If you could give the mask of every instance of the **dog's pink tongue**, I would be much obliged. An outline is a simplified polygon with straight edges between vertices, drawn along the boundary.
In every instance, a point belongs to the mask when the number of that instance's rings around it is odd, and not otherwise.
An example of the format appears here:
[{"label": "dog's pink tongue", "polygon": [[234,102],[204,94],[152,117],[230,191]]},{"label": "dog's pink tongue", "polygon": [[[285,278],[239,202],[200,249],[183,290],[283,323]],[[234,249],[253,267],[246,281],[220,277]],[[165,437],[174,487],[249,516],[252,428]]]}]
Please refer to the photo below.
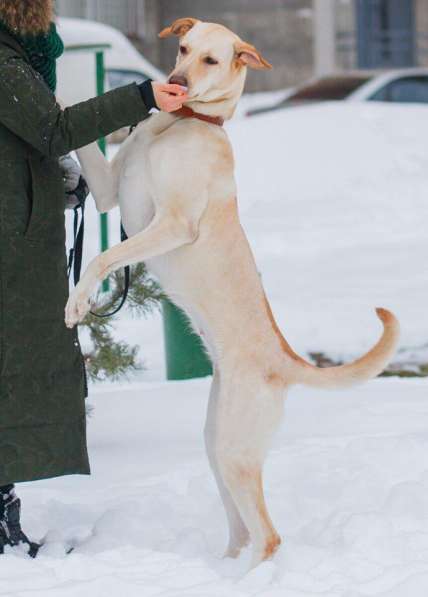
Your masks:
[{"label": "dog's pink tongue", "polygon": [[172,84],[176,84],[186,88],[186,90],[188,86],[188,82],[186,78],[186,77],[179,75],[172,75],[168,81],[168,83]]}]

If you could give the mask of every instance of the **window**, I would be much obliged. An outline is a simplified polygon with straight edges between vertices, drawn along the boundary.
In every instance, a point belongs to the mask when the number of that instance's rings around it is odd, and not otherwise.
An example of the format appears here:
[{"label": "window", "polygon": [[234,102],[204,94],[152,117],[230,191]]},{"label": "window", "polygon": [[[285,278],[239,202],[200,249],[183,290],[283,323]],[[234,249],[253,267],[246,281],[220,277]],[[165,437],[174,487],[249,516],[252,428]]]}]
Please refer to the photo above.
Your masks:
[{"label": "window", "polygon": [[370,76],[350,76],[338,76],[326,77],[319,79],[300,88],[286,99],[285,102],[315,101],[332,100],[343,100],[365,83],[370,80]]},{"label": "window", "polygon": [[358,68],[384,68],[414,66],[415,62],[415,0],[356,0],[358,44]]},{"label": "window", "polygon": [[428,103],[428,77],[420,76],[416,77],[404,77],[391,82],[379,90],[369,99],[373,101],[395,102],[406,103]]},{"label": "window", "polygon": [[138,84],[142,83],[150,77],[139,71],[135,71],[114,69],[109,69],[107,72],[108,81],[110,89],[114,89],[130,84],[134,83],[134,82]]}]

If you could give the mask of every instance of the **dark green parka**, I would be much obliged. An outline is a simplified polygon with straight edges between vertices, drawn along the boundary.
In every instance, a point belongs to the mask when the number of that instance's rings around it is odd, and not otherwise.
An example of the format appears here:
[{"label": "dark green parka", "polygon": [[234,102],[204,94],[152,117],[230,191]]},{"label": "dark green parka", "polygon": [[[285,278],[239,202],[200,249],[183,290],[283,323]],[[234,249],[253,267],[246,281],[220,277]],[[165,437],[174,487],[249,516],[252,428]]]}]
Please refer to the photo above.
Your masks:
[{"label": "dark green parka", "polygon": [[62,111],[42,79],[31,67],[22,47],[7,33],[0,32],[0,485],[70,474],[89,472],[86,440],[84,399],[85,395],[84,367],[76,331],[67,329],[64,323],[64,309],[68,295],[66,268],[64,215],[65,194],[61,173],[58,166],[58,157],[123,127],[140,121],[149,115],[136,85],[131,85]]}]

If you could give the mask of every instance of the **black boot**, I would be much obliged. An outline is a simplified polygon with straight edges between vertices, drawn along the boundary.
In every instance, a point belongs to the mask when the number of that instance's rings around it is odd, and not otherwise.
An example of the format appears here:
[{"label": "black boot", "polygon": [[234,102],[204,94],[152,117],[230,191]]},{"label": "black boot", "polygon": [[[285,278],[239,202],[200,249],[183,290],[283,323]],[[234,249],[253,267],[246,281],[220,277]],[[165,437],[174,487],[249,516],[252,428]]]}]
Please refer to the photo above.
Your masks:
[{"label": "black boot", "polygon": [[30,541],[22,530],[20,520],[21,503],[14,490],[14,486],[10,485],[5,487],[0,488],[0,554],[4,553],[4,549],[5,545],[13,547],[23,544],[28,545],[28,554],[34,559],[37,555],[40,545]]}]

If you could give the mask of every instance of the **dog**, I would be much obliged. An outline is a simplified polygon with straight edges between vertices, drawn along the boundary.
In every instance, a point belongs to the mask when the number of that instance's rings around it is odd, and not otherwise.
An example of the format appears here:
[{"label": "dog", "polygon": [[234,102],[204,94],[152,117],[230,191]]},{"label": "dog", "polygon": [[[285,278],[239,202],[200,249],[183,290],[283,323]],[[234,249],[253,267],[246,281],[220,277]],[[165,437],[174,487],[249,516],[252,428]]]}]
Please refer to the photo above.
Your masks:
[{"label": "dog", "polygon": [[280,332],[265,294],[248,241],[239,221],[232,149],[221,123],[231,117],[243,91],[247,68],[266,69],[271,67],[258,50],[222,25],[203,22],[193,18],[181,18],[160,33],[160,37],[178,36],[180,42],[177,63],[168,81],[188,86],[189,98],[184,109],[172,114],[160,113],[141,123],[124,144],[110,165],[95,144],[79,150],[78,155],[99,211],[106,212],[119,203],[124,226],[129,239],[101,254],[92,261],[70,297],[66,307],[66,324],[71,328],[84,317],[90,307],[90,298],[104,278],[119,267],[144,261],[172,300],[188,314],[196,330],[200,333],[213,364],[214,372],[208,407],[205,437],[208,458],[217,482],[229,523],[229,543],[226,556],[237,557],[245,545],[252,544],[252,567],[271,557],[282,543],[267,510],[263,493],[262,470],[271,437],[280,424],[286,392],[292,385],[301,384],[317,388],[345,388],[372,378],[382,371],[394,353],[398,341],[399,325],[394,315],[385,309],[376,309],[384,328],[381,338],[369,352],[351,364],[319,369],[296,354]]}]

